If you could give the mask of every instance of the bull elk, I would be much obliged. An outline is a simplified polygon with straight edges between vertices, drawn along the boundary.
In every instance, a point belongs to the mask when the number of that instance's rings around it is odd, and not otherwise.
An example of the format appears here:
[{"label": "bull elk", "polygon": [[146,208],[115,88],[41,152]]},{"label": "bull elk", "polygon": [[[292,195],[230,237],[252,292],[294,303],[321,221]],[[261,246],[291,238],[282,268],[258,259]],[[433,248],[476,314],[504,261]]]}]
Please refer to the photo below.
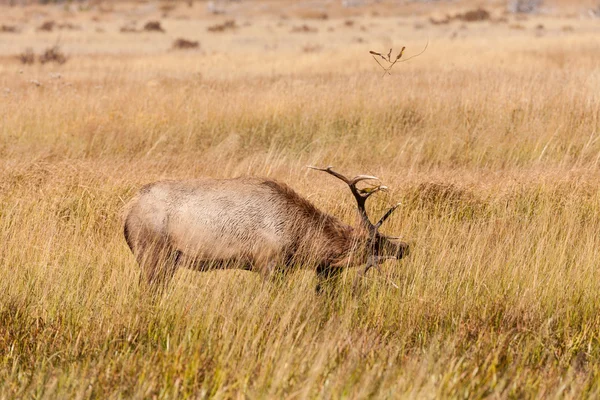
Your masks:
[{"label": "bull elk", "polygon": [[205,179],[178,181],[160,181],[144,186],[126,208],[124,228],[125,239],[142,269],[141,281],[146,281],[152,288],[166,285],[180,266],[203,271],[214,269],[237,268],[259,272],[267,278],[277,268],[287,270],[295,266],[315,269],[319,279],[318,292],[324,279],[336,277],[345,267],[365,265],[359,276],[388,259],[401,259],[409,249],[406,243],[380,233],[379,228],[399,205],[392,206],[374,225],[369,218],[365,206],[366,200],[372,195],[387,188],[381,185],[373,185],[362,189],[357,187],[358,182],[378,180],[375,176],[360,175],[350,179],[329,168],[308,167],[333,175],[348,185],[357,203],[361,223],[355,228],[320,210],[285,184],[274,180],[261,178]]}]

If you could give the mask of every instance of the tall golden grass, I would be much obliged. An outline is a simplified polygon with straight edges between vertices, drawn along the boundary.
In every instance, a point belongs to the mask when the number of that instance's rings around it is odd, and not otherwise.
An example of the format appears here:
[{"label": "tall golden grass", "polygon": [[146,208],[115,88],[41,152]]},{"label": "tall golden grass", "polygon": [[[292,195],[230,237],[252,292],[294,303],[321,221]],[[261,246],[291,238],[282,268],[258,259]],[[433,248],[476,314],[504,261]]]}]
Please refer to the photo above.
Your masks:
[{"label": "tall golden grass", "polygon": [[[291,48],[257,52],[269,36],[247,48],[236,32],[223,37],[229,52],[139,54],[72,53],[64,66],[23,66],[6,57],[0,69],[0,122],[0,398],[174,398],[178,397],[265,398],[600,397],[600,140],[600,77],[597,55],[600,49],[592,30],[563,34],[558,28],[545,37],[483,24],[467,30],[464,39],[450,40],[442,27],[431,33],[429,49],[423,56],[398,66],[384,80],[367,51],[380,43],[375,34],[364,45],[348,44],[341,30],[329,34],[335,39],[323,52],[300,53],[301,40],[289,33]],[[342,285],[326,297],[314,294],[314,274],[300,270],[283,280],[263,284],[259,277],[243,271],[179,272],[166,293],[155,300],[138,288],[138,268],[122,236],[121,208],[140,185],[163,178],[267,176],[286,182],[323,209],[353,223],[355,204],[344,186],[305,169],[305,165],[335,165],[341,172],[378,174],[392,191],[369,204],[374,215],[396,200],[404,203],[384,228],[414,244],[409,259],[384,265],[383,275],[369,274],[358,297],[351,293],[352,269],[345,274]],[[413,39],[406,52],[418,52],[425,40]],[[32,39],[25,33],[13,46]],[[393,21],[373,19],[384,28]],[[69,35],[63,42],[68,54]]]}]

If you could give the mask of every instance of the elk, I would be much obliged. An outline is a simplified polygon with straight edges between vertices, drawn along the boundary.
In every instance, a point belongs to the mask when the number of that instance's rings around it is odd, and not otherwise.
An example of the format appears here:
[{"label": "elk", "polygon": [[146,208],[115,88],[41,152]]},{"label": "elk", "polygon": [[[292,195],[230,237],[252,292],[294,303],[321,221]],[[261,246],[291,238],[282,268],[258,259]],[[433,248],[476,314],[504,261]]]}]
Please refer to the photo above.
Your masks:
[{"label": "elk", "polygon": [[375,225],[370,221],[365,208],[366,200],[374,194],[388,188],[382,185],[372,185],[362,189],[357,187],[358,182],[378,180],[375,176],[359,175],[350,179],[330,168],[309,167],[332,175],[347,184],[357,203],[360,223],[355,228],[322,211],[285,184],[271,179],[250,177],[227,179],[203,179],[179,181],[160,181],[144,186],[125,208],[124,236],[142,271],[140,278],[152,287],[164,287],[180,266],[202,271],[214,269],[236,268],[258,272],[267,278],[278,268],[285,272],[295,266],[315,269],[318,278],[317,293],[324,280],[336,278],[345,267],[365,265],[359,276],[388,259],[401,259],[409,250],[408,244],[380,233],[379,228],[399,205],[392,206]]}]

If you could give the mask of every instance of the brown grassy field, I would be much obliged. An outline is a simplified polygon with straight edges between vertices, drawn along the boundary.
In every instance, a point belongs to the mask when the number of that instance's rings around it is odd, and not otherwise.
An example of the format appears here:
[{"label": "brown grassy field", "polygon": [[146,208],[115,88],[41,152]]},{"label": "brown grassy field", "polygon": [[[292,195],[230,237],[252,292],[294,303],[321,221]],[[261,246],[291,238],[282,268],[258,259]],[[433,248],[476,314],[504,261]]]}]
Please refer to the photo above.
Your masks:
[{"label": "brown grassy field", "polygon": [[[576,398],[600,396],[600,26],[599,20],[588,17],[586,2],[549,2],[541,15],[520,16],[505,13],[501,2],[383,3],[344,9],[337,3],[249,2],[217,3],[224,15],[212,15],[206,4],[97,2],[89,6],[0,7],[0,25],[14,26],[18,32],[0,32],[0,384],[0,398]],[[314,294],[314,273],[300,270],[283,280],[263,284],[259,276],[244,271],[179,272],[167,292],[154,301],[138,287],[139,270],[122,236],[121,208],[141,185],[163,178],[266,176],[284,181],[325,210],[351,223],[355,219],[353,198],[342,184],[304,167],[308,165],[335,165],[341,172],[377,174],[391,190],[368,205],[374,216],[398,200],[403,203],[384,228],[414,244],[411,256],[367,276],[358,297],[350,289],[356,270],[346,272],[341,286],[328,297]],[[386,78],[367,51],[407,48],[405,57],[419,53],[428,42],[425,54],[396,66]],[[36,57],[57,42],[67,62],[23,65],[17,56],[30,47]],[[489,21],[439,20],[484,4],[491,13]],[[177,37],[199,42],[199,48],[181,51],[170,48]],[[165,32],[138,32],[151,20],[159,20]],[[207,28],[233,19],[235,28],[213,33]],[[37,30],[46,21],[56,21],[52,31]],[[125,25],[136,32],[120,32]]]}]

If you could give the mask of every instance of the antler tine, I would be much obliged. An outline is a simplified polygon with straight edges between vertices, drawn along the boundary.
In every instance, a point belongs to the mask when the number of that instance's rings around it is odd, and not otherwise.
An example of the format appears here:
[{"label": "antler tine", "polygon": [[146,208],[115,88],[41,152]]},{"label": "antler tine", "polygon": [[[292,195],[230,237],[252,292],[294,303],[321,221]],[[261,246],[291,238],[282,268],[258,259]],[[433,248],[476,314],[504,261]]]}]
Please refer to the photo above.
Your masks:
[{"label": "antler tine", "polygon": [[320,171],[326,172],[334,176],[343,181],[349,185],[354,185],[360,181],[369,180],[379,180],[379,178],[374,176],[368,175],[360,175],[353,177],[355,178],[350,179],[343,175],[333,170],[333,166],[329,166],[325,168],[323,168],[312,166],[307,166],[308,168]]},{"label": "antler tine", "polygon": [[355,184],[361,181],[366,180],[379,180],[379,178],[374,176],[366,175],[359,175],[355,177],[350,181],[350,184]]},{"label": "antler tine", "polygon": [[325,168],[308,166],[308,168],[321,171],[326,172],[334,176],[348,184],[357,202],[359,212],[364,222],[372,233],[375,233],[381,226],[400,205],[402,203],[398,203],[389,209],[376,224],[372,224],[366,212],[365,205],[366,200],[372,195],[380,191],[386,191],[389,187],[382,185],[364,189],[359,189],[355,186],[358,182],[366,180],[380,180],[377,177],[368,175],[359,175],[351,179],[349,179],[343,175],[333,170],[331,165]]},{"label": "antler tine", "polygon": [[376,177],[368,175],[359,175],[351,179],[350,179],[339,173],[333,170],[332,165],[325,168],[316,167],[312,166],[308,166],[308,168],[321,171],[326,172],[345,182],[349,186],[351,191],[357,202],[358,210],[365,225],[371,232],[375,232],[375,228],[368,216],[365,207],[365,203],[368,197],[369,197],[374,193],[381,190],[385,190],[385,186],[380,186],[370,191],[366,190],[361,190],[356,187],[356,184],[361,181],[368,180],[380,180]]},{"label": "antler tine", "polygon": [[381,226],[389,217],[401,204],[402,203],[397,203],[397,204],[390,208],[375,225],[374,224],[375,229],[379,229]]},{"label": "antler tine", "polygon": [[343,181],[349,185],[350,185],[354,182],[351,181],[346,177],[335,171],[332,170],[333,166],[328,166],[325,168],[316,167],[312,166],[308,166],[308,168],[320,171],[326,172],[334,176]]}]

